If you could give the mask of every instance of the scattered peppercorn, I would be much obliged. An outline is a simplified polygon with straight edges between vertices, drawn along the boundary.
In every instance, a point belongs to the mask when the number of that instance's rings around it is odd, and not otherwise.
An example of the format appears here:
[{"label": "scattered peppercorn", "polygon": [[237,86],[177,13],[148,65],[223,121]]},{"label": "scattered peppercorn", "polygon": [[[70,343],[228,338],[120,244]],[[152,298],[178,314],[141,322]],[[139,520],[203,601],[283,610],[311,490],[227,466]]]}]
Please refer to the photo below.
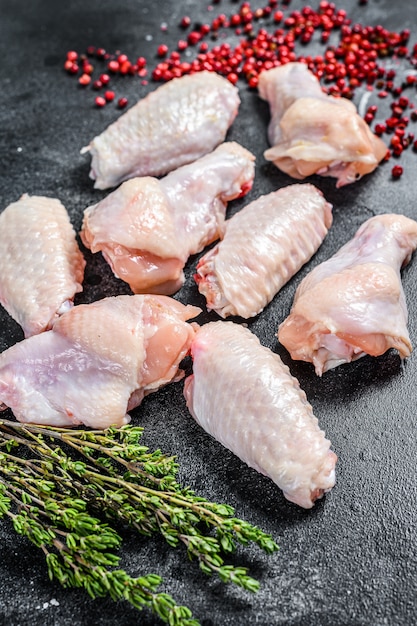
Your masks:
[{"label": "scattered peppercorn", "polygon": [[81,86],[87,86],[91,81],[91,76],[88,74],[83,73],[79,78],[78,81]]},{"label": "scattered peppercorn", "polygon": [[105,106],[106,104],[106,100],[105,98],[101,96],[97,96],[95,99],[95,103],[97,107],[101,108]]},{"label": "scattered peppercorn", "polygon": [[[414,136],[405,132],[408,123],[417,121],[417,110],[404,92],[417,86],[417,76],[414,69],[398,84],[397,69],[383,67],[386,60],[393,58],[403,63],[410,62],[412,68],[417,67],[417,44],[409,44],[410,30],[405,29],[399,32],[390,31],[380,24],[368,26],[352,22],[345,10],[337,8],[333,1],[320,0],[316,9],[306,4],[299,10],[289,10],[290,0],[268,0],[262,7],[253,7],[251,2],[245,0],[229,14],[219,13],[209,22],[194,23],[191,29],[178,40],[171,52],[164,42],[157,46],[157,61],[152,69],[147,70],[147,59],[141,55],[133,62],[121,50],[111,55],[104,48],[89,46],[84,53],[68,50],[63,67],[69,74],[77,76],[80,85],[98,90],[108,85],[112,76],[137,76],[143,79],[149,74],[153,81],[165,82],[180,76],[205,70],[220,73],[235,85],[241,79],[252,89],[256,89],[261,72],[292,61],[303,61],[320,81],[324,92],[335,97],[353,98],[357,89],[367,90],[380,99],[392,98],[391,113],[384,121],[378,120],[373,131],[379,136],[390,135],[388,156],[397,157],[411,145],[416,151]],[[306,47],[318,31],[323,48],[322,54],[309,55]],[[372,126],[379,108],[372,103],[362,114],[366,122]],[[106,71],[95,80],[91,79],[96,70],[91,62],[93,58],[105,63]],[[190,28],[193,20],[186,14],[178,22],[179,33]],[[225,29],[232,29],[234,35],[239,38],[237,43],[231,44],[222,40]],[[104,93],[104,104],[116,98],[115,91],[109,90]],[[117,98],[118,108],[127,107],[127,98]],[[208,8],[212,11],[220,0],[213,0]],[[358,5],[366,5],[368,0],[358,0]],[[185,50],[188,57],[185,61],[182,55]],[[167,30],[168,26],[164,24],[161,30]],[[110,100],[105,94],[113,94]],[[141,80],[143,86],[149,81]]]},{"label": "scattered peppercorn", "polygon": [[157,55],[160,57],[164,57],[167,55],[168,51],[168,46],[165,44],[161,44],[160,46],[159,44],[157,51]]},{"label": "scattered peppercorn", "polygon": [[118,61],[116,60],[110,60],[107,66],[109,71],[113,73],[115,73],[119,71],[120,67],[120,65]]},{"label": "scattered peppercorn", "polygon": [[111,90],[108,90],[104,93],[104,97],[107,102],[110,102],[114,100],[115,96],[115,92]]},{"label": "scattered peppercorn", "polygon": [[394,165],[391,171],[392,176],[394,179],[398,179],[402,176],[403,172],[403,167],[400,165]]}]

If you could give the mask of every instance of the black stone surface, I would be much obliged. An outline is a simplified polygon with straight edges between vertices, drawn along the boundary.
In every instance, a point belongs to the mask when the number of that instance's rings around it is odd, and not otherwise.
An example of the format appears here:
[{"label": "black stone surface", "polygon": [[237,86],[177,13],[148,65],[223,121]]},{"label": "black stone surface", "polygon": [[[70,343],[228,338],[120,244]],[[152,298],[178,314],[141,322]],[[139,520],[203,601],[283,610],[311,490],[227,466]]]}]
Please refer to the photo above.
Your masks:
[{"label": "black stone surface", "polygon": [[[251,470],[197,427],[186,411],[180,382],[147,398],[133,414],[133,423],[145,426],[144,443],[177,455],[181,466],[181,480],[206,497],[234,505],[238,514],[273,534],[281,548],[278,554],[267,557],[254,547],[239,550],[233,562],[246,564],[262,584],[255,596],[204,576],[180,549],[174,551],[157,538],[150,540],[127,533],[121,563],[134,575],[154,571],[164,576],[164,589],[191,608],[203,626],[278,625],[305,626],[407,626],[416,623],[417,550],[416,533],[416,403],[417,363],[415,353],[403,364],[393,351],[375,359],[369,357],[329,372],[319,379],[308,364],[292,362],[274,337],[278,324],[288,313],[297,284],[310,269],[334,253],[370,215],[395,211],[417,219],[417,155],[408,149],[401,159],[405,174],[397,182],[390,179],[391,161],[354,185],[337,190],[332,179],[311,178],[334,206],[334,226],[317,254],[249,326],[264,343],[279,353],[300,381],[339,458],[336,487],[309,512],[288,503],[270,481]],[[207,10],[208,3],[183,0],[157,2],[101,0],[77,0],[67,3],[48,0],[0,2],[0,195],[1,209],[24,193],[57,196],[67,208],[78,230],[83,209],[105,194],[94,190],[88,177],[89,161],[78,150],[120,114],[114,104],[97,111],[93,104],[95,92],[81,89],[62,69],[67,49],[83,51],[89,44],[148,58],[150,67],[156,63],[155,53],[158,43],[173,44],[184,35],[177,25],[185,13],[195,22],[209,22],[217,12],[233,13],[239,4],[226,0]],[[15,626],[159,625],[155,616],[106,599],[92,600],[81,590],[66,590],[48,579],[42,553],[14,533],[7,521],[0,521],[0,624]],[[255,184],[248,198],[230,204],[229,216],[254,197],[293,182],[262,159],[266,143],[267,106],[242,82],[240,112],[227,138],[239,141],[258,156]],[[415,44],[417,9],[409,0],[370,0],[366,7],[349,0],[340,0],[336,6],[347,10],[354,23],[381,24],[393,30],[414,28],[410,45]],[[129,292],[125,285],[114,278],[101,257],[87,254],[85,289],[76,302],[87,302],[106,295]],[[416,258],[403,272],[403,282],[409,309],[409,327],[412,344],[417,342]],[[131,104],[157,85],[127,77],[113,80],[118,95],[127,95]],[[0,351],[22,339],[21,329],[0,310]],[[192,279],[196,258],[187,265],[187,280],[177,299],[203,305]],[[374,92],[367,102],[379,105],[378,118],[388,117],[390,100],[379,100]],[[397,84],[409,66],[406,60],[388,59],[387,66],[398,70]],[[294,0],[289,9],[300,9],[306,3]],[[356,105],[367,91],[363,89],[356,92]],[[410,98],[417,99],[416,89],[407,91]],[[203,314],[202,321],[216,318]]]}]

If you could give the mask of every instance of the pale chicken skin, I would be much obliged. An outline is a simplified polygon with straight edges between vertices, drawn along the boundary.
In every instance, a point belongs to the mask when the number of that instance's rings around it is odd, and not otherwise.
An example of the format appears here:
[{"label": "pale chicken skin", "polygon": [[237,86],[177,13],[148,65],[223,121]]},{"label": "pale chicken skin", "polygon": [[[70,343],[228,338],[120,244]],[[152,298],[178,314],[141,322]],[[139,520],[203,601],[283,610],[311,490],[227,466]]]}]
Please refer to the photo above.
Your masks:
[{"label": "pale chicken skin", "polygon": [[271,147],[265,151],[264,156],[268,161],[272,161],[279,169],[296,179],[302,179],[314,174],[337,178],[337,187],[349,184],[372,172],[387,154],[387,145],[371,131],[368,125],[357,112],[355,105],[345,98],[328,96],[323,91],[318,80],[303,62],[293,62],[260,73],[258,86],[260,97],[269,103],[271,116],[268,128],[268,136]]},{"label": "pale chicken skin", "polygon": [[50,328],[57,317],[72,307],[75,294],[81,291],[84,274],[85,261],[76,241],[76,234],[63,204],[58,199],[24,194],[18,201],[8,205],[0,215],[0,302],[12,317],[20,324],[26,337],[42,332]]},{"label": "pale chicken skin", "polygon": [[240,103],[238,89],[225,78],[213,72],[204,71],[174,79],[156,89],[140,100],[99,135],[94,138],[87,147],[82,149],[82,153],[90,152],[92,157],[90,176],[95,182],[94,186],[98,189],[105,189],[116,186],[123,181],[135,177],[163,175],[210,152],[225,139],[228,130],[237,115]]},{"label": "pale chicken skin", "polygon": [[248,465],[268,477],[282,489],[286,498],[304,508],[311,508],[316,500],[320,498],[334,486],[336,455],[330,449],[330,443],[321,429],[305,394],[278,355],[261,345],[257,337],[243,326],[232,322],[219,321],[206,324],[198,330],[192,343],[193,374],[185,380],[184,393],[189,410],[201,427]]},{"label": "pale chicken skin", "polygon": [[408,312],[401,280],[400,270],[410,259],[417,246],[417,222],[402,215],[385,214],[373,217],[362,224],[355,236],[332,257],[312,270],[301,282],[296,292],[290,315],[278,328],[278,340],[286,347],[292,358],[313,363],[316,373],[320,376],[326,371],[339,365],[353,361],[365,355],[380,356],[392,347],[397,350],[402,358],[409,357],[412,348],[407,327]]},{"label": "pale chicken skin", "polygon": [[254,156],[247,150],[235,142],[226,142],[217,147],[214,151],[191,164],[185,165],[159,180],[153,177],[142,177],[127,181],[101,201],[85,210],[81,236],[83,243],[94,252],[101,251],[116,276],[128,283],[133,293],[156,293],[170,295],[179,290],[184,281],[184,267],[190,255],[200,252],[203,248],[223,235],[226,209],[229,201],[246,194],[252,186],[254,175]]},{"label": "pale chicken skin", "polygon": [[264,308],[297,271],[310,259],[320,246],[332,223],[332,207],[317,188],[309,183],[291,185],[260,197],[246,206],[227,221],[223,239],[200,259],[195,277],[199,290],[206,298],[208,310],[214,310],[223,318],[233,315],[247,319],[260,313]]},{"label": "pale chicken skin", "polygon": [[0,354],[0,401],[4,407],[10,407],[18,421],[69,427],[83,424],[89,427],[102,429],[113,425],[118,427],[129,422],[128,411],[139,405],[145,395],[169,383],[181,379],[183,372],[179,370],[180,361],[187,355],[195,332],[194,325],[186,322],[200,313],[199,308],[182,304],[165,296],[127,295],[107,298],[90,304],[76,306],[57,320],[51,330],[24,340]]}]

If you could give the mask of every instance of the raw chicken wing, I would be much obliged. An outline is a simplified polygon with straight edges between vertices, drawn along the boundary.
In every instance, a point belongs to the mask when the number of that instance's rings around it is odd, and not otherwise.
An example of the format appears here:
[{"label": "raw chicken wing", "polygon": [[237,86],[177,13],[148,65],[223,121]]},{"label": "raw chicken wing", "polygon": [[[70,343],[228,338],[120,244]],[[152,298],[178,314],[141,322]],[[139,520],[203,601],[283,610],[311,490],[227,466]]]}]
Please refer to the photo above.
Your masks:
[{"label": "raw chicken wing", "polygon": [[74,229],[71,224],[65,207],[56,199],[25,194],[16,202],[9,205],[0,215],[0,301],[7,311],[22,327],[26,337],[39,333],[50,328],[55,318],[72,306],[74,295],[82,290],[85,262],[77,243]]},{"label": "raw chicken wing", "polygon": [[270,104],[271,118],[268,129],[268,138],[272,147],[265,151],[264,156],[281,170],[296,179],[302,179],[313,174],[337,178],[337,187],[351,183],[374,170],[387,153],[387,147],[381,139],[372,133],[368,125],[357,112],[354,104],[345,98],[328,96],[322,91],[319,81],[303,62],[286,64],[260,73],[258,88],[260,96]]},{"label": "raw chicken wing", "polygon": [[85,210],[81,237],[85,245],[95,252],[100,251],[111,266],[115,275],[128,283],[134,293],[149,293],[172,294],[180,288],[184,281],[183,268],[190,255],[200,252],[205,246],[223,235],[226,208],[229,201],[247,193],[251,187],[254,175],[254,155],[235,142],[228,142],[218,146],[216,150],[191,164],[183,166],[160,180],[152,177],[135,178],[127,181],[101,201]]},{"label": "raw chicken wing", "polygon": [[411,354],[411,345],[407,327],[407,308],[401,281],[400,270],[410,259],[417,246],[417,222],[402,215],[386,214],[373,217],[362,224],[353,239],[343,246],[334,256],[311,271],[299,285],[289,317],[279,326],[278,338],[290,353],[292,358],[312,362],[318,375],[341,364],[353,361],[366,354],[377,356],[394,347],[404,359]]},{"label": "raw chicken wing", "polygon": [[271,478],[283,491],[286,498],[305,508],[311,508],[315,500],[321,497],[334,486],[336,456],[330,449],[330,442],[326,439],[298,382],[291,374],[278,355],[260,344],[259,339],[246,328],[232,322],[219,321],[206,324],[198,330],[191,346],[194,374],[186,379],[184,392],[188,408],[199,425],[251,467]]},{"label": "raw chicken wing", "polygon": [[99,135],[94,138],[81,152],[90,152],[92,156],[90,176],[95,182],[95,188],[102,189],[113,187],[130,178],[141,176],[160,176],[180,166],[193,161],[211,151],[224,140],[228,129],[236,117],[240,103],[238,89],[225,78],[213,72],[204,71],[174,79],[163,85],[142,99]]},{"label": "raw chicken wing", "polygon": [[314,254],[322,242],[332,222],[332,208],[317,188],[309,184],[294,184],[260,197],[242,209],[226,222],[226,228],[223,240],[202,257],[198,264],[195,278],[200,292],[206,297],[208,310],[214,310],[224,318],[233,314],[247,319],[260,313],[284,285]]},{"label": "raw chicken wing", "polygon": [[64,426],[75,426],[81,424],[95,428],[105,428],[111,425],[120,426],[129,421],[128,411],[139,405],[145,395],[172,381],[178,380],[183,376],[177,366],[188,352],[194,333],[194,326],[186,321],[201,312],[197,307],[185,306],[166,296],[137,296],[110,297],[87,305],[78,305],[60,317],[51,330],[24,340],[0,354],[0,402],[11,408],[18,421]]}]

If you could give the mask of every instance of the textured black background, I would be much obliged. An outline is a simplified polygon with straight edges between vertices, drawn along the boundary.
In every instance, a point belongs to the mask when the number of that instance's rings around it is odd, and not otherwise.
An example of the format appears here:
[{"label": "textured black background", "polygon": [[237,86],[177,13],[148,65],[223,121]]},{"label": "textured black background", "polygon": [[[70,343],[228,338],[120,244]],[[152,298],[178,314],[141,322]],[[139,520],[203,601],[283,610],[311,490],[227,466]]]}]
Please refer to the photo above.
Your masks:
[{"label": "textured black background", "polygon": [[[409,151],[400,159],[406,171],[399,181],[390,180],[391,161],[356,184],[336,191],[333,179],[312,179],[334,206],[334,226],[317,254],[250,325],[263,343],[279,353],[300,381],[339,458],[336,488],[311,511],[304,511],[287,502],[273,483],[249,469],[202,431],[187,414],[180,382],[147,398],[133,414],[133,422],[145,426],[144,442],[179,456],[182,481],[206,497],[234,505],[237,514],[271,532],[282,548],[279,553],[268,558],[253,546],[239,551],[234,562],[246,564],[262,584],[256,596],[205,577],[181,550],[170,549],[158,538],[150,540],[127,534],[121,562],[133,575],[154,571],[164,576],[164,589],[189,606],[205,626],[255,624],[266,626],[273,624],[334,626],[385,625],[409,625],[415,623],[417,566],[415,449],[416,443],[415,395],[417,368],[415,353],[403,364],[392,351],[377,359],[366,358],[316,377],[310,365],[292,362],[275,337],[277,326],[289,312],[295,288],[307,271],[334,253],[370,215],[391,211],[417,218],[416,189],[417,155]],[[0,189],[1,209],[24,193],[58,197],[67,208],[78,230],[84,208],[105,194],[94,190],[88,177],[89,161],[78,150],[120,114],[114,104],[98,111],[93,107],[94,91],[81,89],[62,69],[67,49],[82,51],[91,44],[113,51],[120,49],[133,58],[144,54],[152,67],[159,42],[174,43],[183,35],[177,24],[185,13],[195,21],[210,21],[216,12],[232,13],[239,5],[224,0],[208,14],[206,2],[185,0],[147,3],[139,0],[79,0],[68,3],[45,0],[0,2]],[[9,625],[106,626],[114,624],[152,626],[160,622],[150,614],[105,599],[91,601],[82,590],[64,590],[48,579],[42,554],[2,521],[0,525],[0,623]],[[266,144],[267,106],[242,83],[240,112],[227,138],[240,142],[257,155],[256,180],[249,197],[230,205],[229,216],[249,200],[292,181],[261,158]],[[357,2],[341,0],[337,7],[346,9],[355,22],[399,29],[416,25],[417,9],[409,0],[372,0],[363,8]],[[125,285],[114,278],[101,257],[88,255],[84,292],[76,299],[81,302],[128,291]],[[417,317],[415,287],[417,265],[414,259],[402,274],[410,314],[409,325],[412,344],[417,342]],[[142,85],[140,79],[121,78],[115,83],[118,94],[127,96],[131,104],[156,86]],[[0,310],[0,351],[23,338],[18,325]],[[186,284],[176,297],[182,301],[204,305],[191,278],[196,259],[189,260]],[[388,115],[389,101],[379,101],[374,93],[367,104],[377,103],[381,120]],[[392,60],[387,63],[401,73],[408,63]],[[299,10],[305,3],[294,0],[290,8]],[[359,102],[365,91],[358,91],[355,102]],[[202,322],[216,317],[203,314]]]}]

